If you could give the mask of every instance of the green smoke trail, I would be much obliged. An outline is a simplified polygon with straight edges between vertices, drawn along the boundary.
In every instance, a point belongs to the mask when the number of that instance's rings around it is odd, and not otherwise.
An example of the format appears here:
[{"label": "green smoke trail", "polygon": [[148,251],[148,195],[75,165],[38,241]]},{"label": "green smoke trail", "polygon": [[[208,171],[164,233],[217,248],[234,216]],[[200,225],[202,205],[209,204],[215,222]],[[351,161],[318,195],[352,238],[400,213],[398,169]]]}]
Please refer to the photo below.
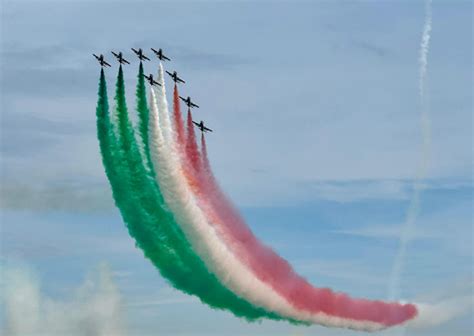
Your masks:
[{"label": "green smoke trail", "polygon": [[[141,219],[147,220],[146,215],[140,208],[136,206],[136,200],[132,197],[134,187],[130,178],[130,172],[124,158],[123,153],[119,145],[125,141],[119,141],[119,137],[115,134],[109,113],[106,83],[104,73],[102,70],[99,85],[99,97],[97,107],[97,126],[99,143],[102,159],[106,174],[112,187],[113,197],[117,206],[118,207],[130,233],[135,239],[137,244],[144,252],[147,258],[153,261],[164,277],[168,278],[170,275],[168,270],[176,264],[178,268],[183,266],[177,258],[172,259],[172,250],[169,251],[170,258],[160,258],[160,250],[154,248],[158,244],[166,246],[165,237],[157,232],[145,226],[141,225]],[[125,99],[119,96],[123,91],[118,84],[116,101],[118,110],[119,106],[122,110]],[[127,129],[127,127],[122,127],[122,129]]]},{"label": "green smoke trail", "polygon": [[128,114],[125,97],[125,88],[122,68],[120,68],[117,81],[115,102],[116,135],[108,113],[107,93],[104,74],[102,70],[99,86],[99,97],[97,109],[97,119],[98,135],[104,167],[112,187],[113,196],[131,236],[135,238],[137,244],[165,278],[176,288],[190,294],[196,295],[205,303],[215,308],[231,310],[235,315],[251,320],[267,317],[274,319],[281,319],[280,317],[264,310],[253,306],[246,301],[239,298],[221,284],[214,275],[210,274],[203,263],[190,247],[183,234],[164,204],[162,196],[157,186],[150,177],[146,169],[139,150]]},{"label": "green smoke trail", "polygon": [[[98,93],[98,101],[96,110],[97,124],[97,134],[99,142],[99,147],[107,177],[112,180],[116,181],[116,175],[112,164],[114,160],[112,157],[113,147],[115,144],[114,133],[112,132],[109,114],[109,109],[107,91],[107,86],[103,68],[101,70]],[[114,194],[114,199],[116,198]]]},{"label": "green smoke trail", "polygon": [[151,161],[149,147],[148,127],[149,117],[149,111],[146,96],[146,88],[145,84],[144,71],[142,62],[140,62],[138,76],[137,80],[136,97],[136,109],[139,117],[138,122],[138,131],[143,147],[142,155],[143,155],[146,162],[146,168],[153,176],[154,172],[153,167]]}]

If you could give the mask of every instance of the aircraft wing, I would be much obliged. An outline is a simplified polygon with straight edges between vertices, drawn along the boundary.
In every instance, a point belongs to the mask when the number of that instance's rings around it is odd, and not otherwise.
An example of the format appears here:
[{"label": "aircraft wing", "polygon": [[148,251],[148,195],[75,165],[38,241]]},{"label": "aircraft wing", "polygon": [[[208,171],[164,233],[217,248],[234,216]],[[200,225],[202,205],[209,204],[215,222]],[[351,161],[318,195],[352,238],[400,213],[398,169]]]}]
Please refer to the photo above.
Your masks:
[{"label": "aircraft wing", "polygon": [[162,55],[162,58],[165,60],[170,61],[170,58],[166,57],[167,56]]},{"label": "aircraft wing", "polygon": [[213,130],[208,128],[204,126],[203,127],[205,131],[213,132]]},{"label": "aircraft wing", "polygon": [[177,81],[183,83],[185,83],[185,81],[181,79],[178,77],[177,76]]},{"label": "aircraft wing", "polygon": [[133,52],[134,50],[134,53],[138,55],[138,51],[136,49],[132,48],[131,48]]},{"label": "aircraft wing", "polygon": [[103,62],[106,66],[111,67],[111,65],[104,60]]},{"label": "aircraft wing", "polygon": [[129,61],[128,61],[124,59],[122,59],[126,64],[130,64]]},{"label": "aircraft wing", "polygon": [[119,57],[119,55],[112,51],[111,53],[116,57]]},{"label": "aircraft wing", "polygon": [[200,107],[196,104],[194,103],[193,103],[191,103],[191,106],[198,108]]},{"label": "aircraft wing", "polygon": [[194,121],[193,122],[196,126],[200,126],[200,124]]},{"label": "aircraft wing", "polygon": [[147,56],[143,55],[142,56],[143,58],[150,61],[150,60]]},{"label": "aircraft wing", "polygon": [[97,60],[101,60],[100,59],[97,55],[93,54],[93,55]]}]

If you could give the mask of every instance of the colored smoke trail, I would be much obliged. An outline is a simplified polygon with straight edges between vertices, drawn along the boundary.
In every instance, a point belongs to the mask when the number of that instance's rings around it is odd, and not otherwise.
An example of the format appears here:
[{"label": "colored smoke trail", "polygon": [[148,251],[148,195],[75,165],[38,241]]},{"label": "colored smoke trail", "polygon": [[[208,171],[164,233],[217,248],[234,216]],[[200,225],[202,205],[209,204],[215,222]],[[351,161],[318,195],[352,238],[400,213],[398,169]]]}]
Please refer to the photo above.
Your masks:
[{"label": "colored smoke trail", "polygon": [[[113,127],[108,112],[105,78],[101,75],[97,113],[98,137],[105,170],[112,188],[113,196],[131,236],[135,238],[137,245],[143,250],[145,254],[159,269],[165,278],[169,278],[172,274],[169,266],[178,265],[184,269],[185,265],[172,254],[172,246],[180,241],[179,237],[174,241],[167,241],[168,235],[161,231],[161,226],[156,227],[149,216],[144,211],[139,200],[135,195],[139,186],[136,179],[132,182],[132,176],[129,157],[137,155],[137,150],[125,152],[124,148],[135,148],[129,142],[131,138],[131,126],[128,120],[125,98],[125,93],[122,68],[120,68],[117,80],[116,103],[118,130],[117,135],[113,131]],[[147,193],[141,193],[146,197]]]},{"label": "colored smoke trail", "polygon": [[149,149],[148,134],[149,112],[148,106],[146,98],[146,91],[144,73],[143,64],[144,63],[140,62],[138,75],[137,76],[136,101],[137,106],[136,108],[138,115],[138,132],[140,136],[139,139],[141,142],[141,152],[146,162],[146,166],[147,170],[153,174],[153,170],[151,165],[151,161]]},{"label": "colored smoke trail", "polygon": [[406,257],[406,253],[409,241],[412,239],[416,218],[420,210],[420,199],[423,186],[422,180],[426,177],[429,161],[431,146],[431,124],[429,114],[429,105],[426,96],[426,79],[428,60],[429,44],[431,36],[432,22],[431,0],[427,0],[425,6],[425,19],[421,41],[419,61],[420,66],[419,79],[419,91],[421,114],[421,123],[422,141],[421,156],[414,182],[412,196],[406,216],[405,222],[402,228],[398,250],[393,263],[391,273],[389,284],[389,299],[395,299],[399,297],[401,275]]},{"label": "colored smoke trail", "polygon": [[[120,66],[116,90],[116,133],[109,118],[106,86],[103,70],[101,73],[97,111],[98,136],[105,170],[112,186],[113,195],[130,232],[146,255],[174,287],[199,297],[210,306],[230,310],[235,314],[251,320],[261,317],[316,323],[328,326],[345,327],[360,330],[376,330],[402,323],[416,315],[416,308],[412,305],[391,304],[363,299],[353,299],[344,294],[313,287],[294,272],[288,263],[258,241],[221,190],[210,169],[205,138],[201,137],[202,157],[198,160],[200,169],[192,169],[191,175],[200,180],[198,194],[205,198],[204,203],[212,206],[203,208],[190,187],[186,170],[193,167],[182,163],[192,151],[180,152],[178,140],[172,127],[164,85],[159,88],[156,97],[153,88],[150,93],[151,115],[148,116],[150,156],[156,173],[153,180],[146,168],[147,163],[141,152],[128,114],[122,68]],[[199,159],[199,152],[195,139],[194,130],[189,123],[193,116],[188,112],[188,146],[192,145]],[[140,113],[140,101],[147,101],[140,89],[140,78],[137,85],[137,109],[139,113],[139,126],[148,113]],[[163,83],[163,70],[160,63],[159,81]]]},{"label": "colored smoke trail", "polygon": [[[125,92],[122,72],[120,68],[117,83],[116,107],[120,132],[116,136],[113,131],[109,116],[105,78],[102,71],[99,86],[99,96],[97,108],[97,123],[99,143],[106,173],[112,187],[113,196],[131,235],[147,257],[158,269],[162,275],[176,288],[186,293],[196,295],[205,303],[215,308],[230,310],[237,316],[250,320],[254,320],[263,317],[276,318],[240,299],[220,284],[214,276],[208,272],[203,263],[193,252],[180,229],[176,224],[171,214],[163,210],[162,198],[158,189],[152,190],[155,181],[146,177],[146,172],[134,139],[131,125],[126,112]],[[119,143],[130,151],[126,153],[118,148]],[[130,161],[126,158],[131,155],[135,157],[136,161]],[[135,162],[135,166],[130,166],[129,162]],[[153,182],[151,186],[143,184]]]},{"label": "colored smoke trail", "polygon": [[[178,145],[179,149],[184,151],[186,146],[186,138],[184,126],[180,106],[180,101],[178,89],[177,85],[175,82],[173,93],[173,116],[176,135]],[[161,83],[165,83],[162,80]]]},{"label": "colored smoke trail", "polygon": [[[188,293],[197,295],[204,302],[215,308],[227,309],[236,315],[250,320],[254,320],[262,317],[266,317],[272,319],[282,319],[278,316],[262,309],[253,306],[248,302],[238,297],[228,289],[222,285],[214,275],[209,273],[207,269],[197,255],[187,257],[186,262],[192,269],[192,274],[189,274],[187,280],[192,290],[187,290]],[[160,162],[156,154],[167,150],[172,142],[173,145],[175,140],[171,127],[171,123],[169,119],[169,115],[165,118],[166,128],[162,133],[160,119],[161,111],[168,111],[168,105],[166,99],[166,95],[163,78],[163,70],[161,62],[158,77],[159,82],[164,84],[155,92],[152,88],[150,91],[150,103],[149,140],[153,165],[157,174],[155,177],[158,180],[157,176],[167,176],[171,173],[166,170],[166,166]],[[183,252],[183,247],[177,244],[176,253]],[[188,243],[184,236],[181,241]],[[187,246],[187,251],[193,251]]]},{"label": "colored smoke trail", "polygon": [[[231,245],[220,236],[216,229],[223,231],[227,229],[220,216],[216,218],[215,214],[219,213],[217,208],[211,214],[203,212],[191,190],[186,177],[183,173],[183,168],[174,138],[164,96],[162,93],[160,105],[166,108],[159,110],[159,125],[154,126],[160,129],[154,130],[157,140],[163,142],[152,153],[152,160],[161,171],[157,172],[156,177],[166,201],[193,247],[209,268],[227,287],[253,304],[286,317],[306,322],[317,323],[328,326],[346,327],[361,330],[376,330],[401,323],[416,316],[416,308],[412,305],[391,304],[361,299],[353,299],[344,294],[335,293],[328,289],[315,288],[293,272],[288,263],[260,243],[252,236],[251,246],[244,244],[231,234],[227,236],[233,239]],[[233,249],[232,245],[244,247],[239,251],[249,249],[249,253],[243,258]],[[258,265],[267,268],[267,274],[258,271]],[[168,145],[165,145],[166,135],[168,135]],[[252,265],[246,264],[249,258]]]},{"label": "colored smoke trail", "polygon": [[[344,294],[333,292],[329,289],[320,289],[312,287],[306,280],[295,274],[290,265],[269,248],[260,243],[240,217],[221,190],[212,173],[207,154],[207,147],[204,134],[201,135],[201,148],[204,179],[200,184],[205,186],[204,192],[206,198],[211,200],[213,204],[213,210],[219,213],[220,221],[212,221],[217,230],[236,254],[244,260],[258,278],[270,284],[273,289],[286,298],[296,307],[301,310],[307,312],[321,311],[329,315],[348,319],[344,321],[338,321],[339,326],[361,329],[373,327],[359,323],[353,320],[373,319],[379,314],[380,322],[386,326],[397,324],[414,317],[417,309],[411,305],[390,304],[360,299],[353,299]],[[323,319],[317,322],[324,324],[337,325],[334,321],[328,322]]]},{"label": "colored smoke trail", "polygon": [[[204,133],[201,133],[201,155],[202,153],[201,162],[202,166],[205,173],[211,172],[210,164],[208,156],[207,145],[205,139]],[[207,175],[210,176],[212,175]]]},{"label": "colored smoke trail", "polygon": [[[186,183],[186,179],[181,172],[180,158],[168,113],[166,98],[162,87],[157,90],[162,93],[158,96],[158,115],[156,115],[156,109],[152,108],[152,117],[150,121],[150,136],[153,137],[151,157],[157,171],[156,178],[163,192],[166,202],[175,215],[176,220],[180,225],[196,251],[201,257],[210,271],[217,275],[220,281],[235,293],[257,306],[267,308],[268,305],[260,304],[268,294],[264,286],[255,285],[255,280],[219,240],[217,236],[196,204],[195,200]],[[273,301],[281,301],[276,297]]]},{"label": "colored smoke trail", "polygon": [[[103,68],[102,67],[100,75],[98,94],[98,99],[96,111],[97,125],[97,134],[99,142],[99,147],[104,167],[107,177],[111,180],[116,181],[116,173],[114,165],[114,159],[113,154],[115,150],[116,139],[113,131],[110,118],[107,91],[107,86]],[[114,200],[120,196],[118,195],[114,195]]]},{"label": "colored smoke trail", "polygon": [[188,159],[189,163],[193,168],[195,172],[199,174],[201,167],[201,157],[197,145],[192,115],[190,108],[188,108],[187,117],[187,127],[186,150],[186,158]]}]

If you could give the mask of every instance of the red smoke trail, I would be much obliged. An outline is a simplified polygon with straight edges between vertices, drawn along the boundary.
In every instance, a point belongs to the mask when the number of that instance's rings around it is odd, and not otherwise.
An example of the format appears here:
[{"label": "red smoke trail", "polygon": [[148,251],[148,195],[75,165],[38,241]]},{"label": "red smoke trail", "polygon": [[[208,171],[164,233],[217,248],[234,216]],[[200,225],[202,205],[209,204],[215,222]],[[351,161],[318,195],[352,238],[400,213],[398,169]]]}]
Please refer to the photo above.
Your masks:
[{"label": "red smoke trail", "polygon": [[[188,147],[188,142],[185,132],[184,122],[182,116],[180,108],[180,101],[178,88],[176,84],[174,85],[173,100],[173,117],[174,127],[176,134],[176,140],[178,149],[184,163],[183,168],[183,172],[186,178],[188,183],[196,194],[200,192],[199,181],[194,166],[191,161],[188,157],[192,157],[196,155],[187,155]],[[192,126],[193,124],[191,118],[191,126],[188,125],[188,134],[190,128],[193,133],[192,134],[195,144],[195,139],[194,130]],[[196,145],[197,156],[199,159],[199,152]],[[188,119],[190,118],[188,110]],[[192,152],[191,148],[189,152]]]},{"label": "red smoke trail", "polygon": [[174,88],[173,105],[173,114],[174,124],[176,132],[177,140],[178,145],[181,152],[184,150],[186,141],[185,138],[185,133],[184,124],[181,113],[180,106],[180,101],[178,89],[177,85],[175,84]]},{"label": "red smoke trail", "polygon": [[210,165],[207,152],[207,147],[204,134],[205,133],[201,133],[201,152],[202,156],[201,159],[203,170],[205,173],[210,171]]},{"label": "red smoke trail", "polygon": [[294,272],[288,262],[279,256],[270,248],[260,242],[247,226],[237,211],[221,190],[211,171],[207,154],[207,150],[204,134],[201,138],[201,160],[203,167],[200,174],[194,175],[199,181],[198,185],[199,195],[206,197],[202,202],[206,205],[205,209],[219,233],[239,258],[252,269],[253,273],[261,280],[265,282],[297,308],[312,313],[322,313],[332,316],[360,321],[370,321],[389,326],[398,324],[417,316],[417,310],[415,306],[410,304],[388,303],[363,299],[354,299],[345,294],[335,292],[327,288],[317,288],[313,286],[303,278]]},{"label": "red smoke trail", "polygon": [[189,164],[193,167],[197,174],[199,174],[201,169],[201,158],[197,144],[195,134],[193,121],[191,111],[188,107],[187,120],[187,128],[186,151],[186,156],[189,161]]}]

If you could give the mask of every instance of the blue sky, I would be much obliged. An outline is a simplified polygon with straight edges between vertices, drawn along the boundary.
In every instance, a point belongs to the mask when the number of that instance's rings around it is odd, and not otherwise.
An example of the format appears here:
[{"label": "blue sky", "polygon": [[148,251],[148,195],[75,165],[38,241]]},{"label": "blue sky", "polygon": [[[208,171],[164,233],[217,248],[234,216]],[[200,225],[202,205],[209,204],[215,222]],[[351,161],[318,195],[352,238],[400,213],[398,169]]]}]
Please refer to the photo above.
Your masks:
[{"label": "blue sky", "polygon": [[[424,2],[259,2],[45,1],[4,1],[2,13],[1,67],[2,257],[5,265],[26,265],[42,282],[42,295],[59,301],[70,300],[73,289],[81,285],[86,274],[102,261],[108,263],[123,300],[124,317],[129,335],[357,335],[348,331],[295,327],[282,323],[247,324],[224,312],[216,312],[171,289],[132,243],[114,206],[100,160],[95,132],[95,113],[98,67],[91,53],[103,53],[112,61],[110,50],[121,50],[133,61],[129,47],[162,47],[173,60],[167,68],[178,71],[186,81],[180,92],[192,96],[201,107],[194,115],[216,130],[207,140],[216,176],[259,237],[274,248],[316,285],[327,286],[363,297],[384,298],[388,295],[388,280],[412,190],[412,183],[421,153],[420,105],[418,94],[418,55],[424,16]],[[432,139],[430,161],[414,236],[410,243],[401,283],[401,295],[407,299],[434,300],[441,296],[451,297],[472,282],[472,2],[433,1],[433,26],[428,63],[427,90],[429,96]],[[470,335],[472,331],[472,309],[469,314],[432,329],[409,331],[410,335]],[[125,71],[131,107],[137,65],[135,60]],[[115,66],[106,73],[111,88],[116,70]],[[155,72],[157,63],[152,61],[145,70]],[[398,330],[383,333],[397,336]]]}]

